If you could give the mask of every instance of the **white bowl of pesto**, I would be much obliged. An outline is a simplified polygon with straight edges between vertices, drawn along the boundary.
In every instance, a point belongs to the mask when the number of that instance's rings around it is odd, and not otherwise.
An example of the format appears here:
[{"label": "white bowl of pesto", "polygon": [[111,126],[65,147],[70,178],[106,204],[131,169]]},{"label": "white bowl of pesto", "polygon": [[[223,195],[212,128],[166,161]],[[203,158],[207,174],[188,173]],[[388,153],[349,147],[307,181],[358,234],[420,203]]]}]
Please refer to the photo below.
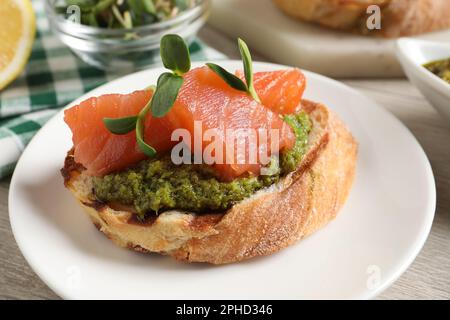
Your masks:
[{"label": "white bowl of pesto", "polygon": [[[443,66],[443,61],[450,59],[450,43],[445,43],[405,38],[397,40],[397,56],[408,78],[422,93],[426,98],[435,108],[439,112],[450,121],[450,83],[443,79],[449,79],[447,74],[444,75],[441,68],[441,72],[432,72],[424,66],[431,63],[441,62],[441,66]],[[450,73],[450,61],[444,68]]]},{"label": "white bowl of pesto", "polygon": [[[417,141],[404,125],[388,112],[358,92],[334,80],[306,71],[307,85],[304,98],[325,103],[343,120],[359,143],[359,150],[356,179],[347,202],[335,220],[309,237],[276,254],[230,265],[216,266],[181,263],[169,257],[142,254],[117,247],[96,229],[72,196],[64,187],[60,172],[66,153],[72,146],[70,129],[64,124],[62,111],[49,121],[30,142],[18,163],[11,182],[9,198],[9,211],[12,230],[21,252],[37,275],[62,298],[75,299],[348,299],[364,299],[373,298],[385,289],[407,269],[421,249],[429,233],[434,215],[436,200],[434,177],[428,159]],[[128,93],[155,83],[164,68],[146,70],[114,81],[98,88],[73,102],[72,106],[90,97],[111,93]],[[269,71],[287,67],[271,64],[254,62],[254,71]],[[242,68],[242,61],[220,61],[220,65],[231,71]]]}]

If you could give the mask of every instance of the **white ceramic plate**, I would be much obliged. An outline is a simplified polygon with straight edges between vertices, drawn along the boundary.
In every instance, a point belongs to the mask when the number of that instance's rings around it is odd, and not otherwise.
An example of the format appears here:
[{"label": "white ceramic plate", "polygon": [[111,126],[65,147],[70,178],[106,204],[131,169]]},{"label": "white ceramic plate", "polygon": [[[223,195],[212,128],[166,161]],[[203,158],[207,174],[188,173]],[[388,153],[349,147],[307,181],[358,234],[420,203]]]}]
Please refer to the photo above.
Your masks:
[{"label": "white ceramic plate", "polygon": [[[277,299],[322,298],[372,298],[387,287],[408,267],[420,250],[428,235],[435,211],[435,186],[431,167],[422,149],[410,132],[393,116],[357,92],[333,80],[307,72],[308,86],[305,97],[328,104],[346,123],[360,144],[356,180],[348,201],[339,216],[324,228],[306,239],[274,255],[225,266],[213,266],[181,263],[167,257],[137,253],[117,247],[95,228],[63,185],[63,180],[59,172],[67,150],[71,148],[71,135],[60,113],[45,125],[27,147],[18,164],[11,183],[9,199],[10,218],[14,235],[23,254],[33,269],[51,289],[64,298],[210,299],[229,298]],[[91,96],[117,92],[125,93],[154,84],[162,69],[140,72],[109,83],[80,98],[76,103]],[[221,65],[230,70],[241,68],[241,63],[233,61],[220,61]],[[271,70],[283,67],[264,63],[255,63],[255,70]]]}]

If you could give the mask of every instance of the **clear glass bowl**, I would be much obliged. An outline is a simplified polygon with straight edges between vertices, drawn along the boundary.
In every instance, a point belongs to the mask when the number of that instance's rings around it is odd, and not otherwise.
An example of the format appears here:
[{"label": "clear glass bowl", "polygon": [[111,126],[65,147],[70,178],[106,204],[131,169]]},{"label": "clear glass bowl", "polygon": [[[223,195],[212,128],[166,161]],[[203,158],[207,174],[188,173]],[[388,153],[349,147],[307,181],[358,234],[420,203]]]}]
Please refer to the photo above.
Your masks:
[{"label": "clear glass bowl", "polygon": [[55,11],[55,4],[59,0],[46,0],[45,10],[53,32],[78,56],[87,63],[98,68],[109,71],[122,72],[143,69],[149,66],[161,63],[159,52],[159,45],[161,37],[165,34],[171,33],[181,35],[189,44],[193,41],[198,31],[205,23],[209,15],[210,4],[209,0],[202,0],[194,7],[169,20],[130,29],[109,29],[93,27],[74,23]]}]

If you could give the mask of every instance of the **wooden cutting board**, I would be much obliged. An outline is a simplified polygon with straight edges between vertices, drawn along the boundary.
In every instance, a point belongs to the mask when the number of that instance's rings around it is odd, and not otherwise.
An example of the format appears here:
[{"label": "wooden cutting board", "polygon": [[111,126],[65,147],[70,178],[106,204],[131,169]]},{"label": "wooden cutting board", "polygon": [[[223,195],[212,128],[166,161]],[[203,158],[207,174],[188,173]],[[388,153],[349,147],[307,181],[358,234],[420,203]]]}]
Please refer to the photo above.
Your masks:
[{"label": "wooden cutting board", "polygon": [[[389,40],[344,33],[301,22],[286,16],[279,10],[271,0],[212,0],[212,13],[208,23],[232,37],[242,37],[252,49],[279,63],[295,66],[333,77],[397,77],[404,75],[395,55],[395,40]],[[450,42],[450,30],[420,36],[419,38]]]}]

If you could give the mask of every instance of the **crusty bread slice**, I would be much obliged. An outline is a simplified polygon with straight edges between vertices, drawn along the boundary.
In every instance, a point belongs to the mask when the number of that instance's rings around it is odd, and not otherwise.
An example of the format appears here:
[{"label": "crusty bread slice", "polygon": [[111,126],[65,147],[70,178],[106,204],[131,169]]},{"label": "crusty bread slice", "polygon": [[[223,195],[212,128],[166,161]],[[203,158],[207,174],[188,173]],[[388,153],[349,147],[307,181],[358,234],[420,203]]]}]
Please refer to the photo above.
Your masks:
[{"label": "crusty bread slice", "polygon": [[73,156],[69,153],[62,171],[66,187],[71,191],[97,227],[119,246],[145,252],[156,252],[170,255],[180,260],[218,264],[232,263],[257,256],[268,255],[284,248],[313,232],[334,218],[346,199],[354,178],[357,152],[357,143],[336,115],[323,105],[303,100],[302,105],[313,121],[313,129],[309,136],[308,151],[297,170],[284,178],[278,183],[235,205],[225,213],[198,214],[175,211],[165,212],[140,223],[132,212],[115,210],[111,207],[96,200],[92,192],[92,178],[84,173],[83,168],[74,162]]},{"label": "crusty bread slice", "polygon": [[[352,31],[357,31],[364,34],[368,34],[379,35],[390,38],[404,36],[414,35],[443,29],[450,28],[450,0],[273,0],[286,14],[303,20],[317,23],[331,28]],[[366,11],[368,6],[373,4],[378,5],[381,10],[381,30],[367,30],[366,23],[368,16]]]}]

